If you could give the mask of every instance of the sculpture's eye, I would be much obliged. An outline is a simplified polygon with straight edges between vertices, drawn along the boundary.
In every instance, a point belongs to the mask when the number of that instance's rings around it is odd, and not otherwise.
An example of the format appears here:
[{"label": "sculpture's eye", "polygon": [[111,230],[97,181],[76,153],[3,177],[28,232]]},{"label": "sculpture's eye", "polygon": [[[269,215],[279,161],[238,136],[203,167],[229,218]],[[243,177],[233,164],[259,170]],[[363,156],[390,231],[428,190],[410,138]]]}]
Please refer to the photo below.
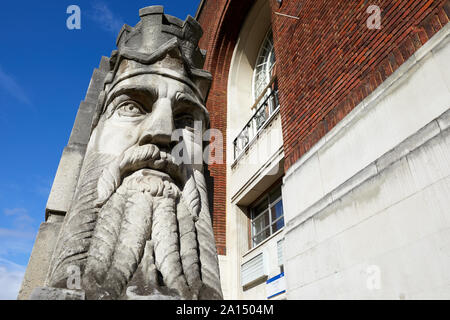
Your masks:
[{"label": "sculpture's eye", "polygon": [[195,120],[193,116],[189,114],[180,114],[182,115],[177,115],[174,120],[175,126],[178,129],[182,129],[187,128],[194,129],[194,124]]},{"label": "sculpture's eye", "polygon": [[145,113],[142,108],[139,104],[133,101],[126,101],[122,103],[116,108],[117,112],[120,117],[138,117],[144,115]]}]

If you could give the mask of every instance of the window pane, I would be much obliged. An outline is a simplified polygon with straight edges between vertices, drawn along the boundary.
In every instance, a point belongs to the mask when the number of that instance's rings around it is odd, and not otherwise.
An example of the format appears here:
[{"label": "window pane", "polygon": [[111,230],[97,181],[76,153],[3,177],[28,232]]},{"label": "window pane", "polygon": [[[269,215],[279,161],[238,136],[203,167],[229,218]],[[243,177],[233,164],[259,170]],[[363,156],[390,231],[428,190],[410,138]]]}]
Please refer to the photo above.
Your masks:
[{"label": "window pane", "polygon": [[256,99],[262,94],[264,89],[268,84],[272,75],[272,70],[275,63],[275,57],[273,43],[273,36],[271,31],[266,37],[261,47],[257,60],[255,69],[253,86],[254,90],[254,99]]},{"label": "window pane", "polygon": [[283,205],[281,199],[280,201],[275,204],[275,205],[271,207],[271,215],[272,221],[274,221],[283,216]]},{"label": "window pane", "polygon": [[272,203],[278,199],[281,195],[281,186],[277,188],[271,192],[270,197],[270,203]]},{"label": "window pane", "polygon": [[269,237],[275,232],[283,228],[284,226],[283,209],[283,205],[281,197],[281,186],[279,185],[278,187],[267,192],[265,194],[262,201],[256,206],[250,209],[252,216],[251,225],[252,223],[252,243],[254,247]]},{"label": "window pane", "polygon": [[255,236],[257,237],[254,237],[253,242],[253,246],[256,246],[257,245],[262,241],[260,237],[259,236]]},{"label": "window pane", "polygon": [[254,234],[257,234],[262,231],[265,227],[269,226],[270,223],[269,220],[268,210],[265,211],[265,212],[253,221],[254,230]]},{"label": "window pane", "polygon": [[261,233],[257,235],[253,238],[253,245],[255,246],[260,243],[264,240],[270,236],[270,228],[268,228]]},{"label": "window pane", "polygon": [[272,225],[272,232],[274,233],[284,227],[284,218],[282,218],[276,222]]},{"label": "window pane", "polygon": [[254,219],[259,216],[262,212],[268,209],[268,207],[267,198],[257,206],[253,209],[253,219]]}]

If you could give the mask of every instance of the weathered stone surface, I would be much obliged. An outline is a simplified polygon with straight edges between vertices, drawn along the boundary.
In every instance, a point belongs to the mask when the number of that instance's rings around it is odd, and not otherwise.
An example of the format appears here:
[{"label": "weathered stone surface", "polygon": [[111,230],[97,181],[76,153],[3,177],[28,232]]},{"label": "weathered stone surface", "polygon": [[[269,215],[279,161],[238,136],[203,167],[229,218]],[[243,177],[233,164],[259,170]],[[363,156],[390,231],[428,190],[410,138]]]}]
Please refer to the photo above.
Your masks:
[{"label": "weathered stone surface", "polygon": [[103,71],[98,69],[95,69],[90,82],[87,93],[86,94],[85,101],[93,103],[96,103],[99,95],[103,88],[103,85],[106,74],[107,73]]},{"label": "weathered stone surface", "polygon": [[73,290],[57,288],[45,287],[38,287],[33,290],[30,296],[30,300],[85,300],[85,295],[84,291],[80,290]]},{"label": "weathered stone surface", "polygon": [[19,300],[27,299],[34,288],[38,286],[43,286],[47,275],[53,250],[61,227],[61,222],[44,222],[40,226],[26,271],[18,297]]},{"label": "weathered stone surface", "polygon": [[[204,105],[212,76],[202,69],[204,53],[199,50],[198,41],[202,32],[198,23],[190,16],[184,21],[164,14],[162,6],[144,8],[140,12],[141,20],[134,28],[124,25],[117,40],[118,51],[114,51],[110,59],[102,59],[99,69],[95,70],[85,100],[80,107],[69,144],[61,161],[49,201],[52,207],[66,213],[54,251],[44,288],[37,289],[33,297],[45,299],[70,298],[64,290],[71,281],[79,283],[86,299],[222,299],[218,262],[208,202],[208,195],[203,170],[202,134],[209,124],[209,115]],[[72,149],[87,144],[86,152],[80,152],[72,159]]]},{"label": "weathered stone surface", "polygon": [[99,68],[102,72],[109,72],[110,70],[110,62],[108,57],[103,56],[100,63]]},{"label": "weathered stone surface", "polygon": [[89,141],[92,125],[94,114],[96,110],[96,104],[91,102],[87,102],[83,101],[80,105],[77,114],[76,118],[70,137],[69,141],[69,145],[77,144],[86,145]]},{"label": "weathered stone surface", "polygon": [[80,104],[72,131],[68,143],[63,152],[46,207],[46,217],[50,213],[55,212],[59,214],[65,214],[69,209],[75,190],[88,143],[90,138],[93,123],[97,109],[97,101],[102,90],[106,75],[109,70],[109,58],[102,57],[99,68],[94,70],[86,95],[85,101]]},{"label": "weathered stone surface", "polygon": [[75,145],[66,146],[63,152],[58,168],[46,206],[46,215],[52,212],[56,212],[64,214],[68,211],[74,194],[79,174],[85,154],[86,146],[73,144]]}]

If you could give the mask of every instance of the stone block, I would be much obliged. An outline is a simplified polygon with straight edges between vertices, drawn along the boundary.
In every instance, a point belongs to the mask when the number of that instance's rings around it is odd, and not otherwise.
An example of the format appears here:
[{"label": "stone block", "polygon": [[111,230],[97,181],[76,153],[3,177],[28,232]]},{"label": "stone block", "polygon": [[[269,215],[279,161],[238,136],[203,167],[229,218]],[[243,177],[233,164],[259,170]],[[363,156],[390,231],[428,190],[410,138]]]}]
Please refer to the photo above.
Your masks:
[{"label": "stone block", "polygon": [[98,97],[103,88],[104,81],[107,73],[102,71],[98,69],[95,69],[92,76],[88,89],[85,99],[88,103],[89,102],[96,104],[97,102]]},{"label": "stone block", "polygon": [[438,121],[440,129],[443,131],[448,129],[450,126],[450,109],[449,109],[439,117],[437,121]]},{"label": "stone block", "polygon": [[287,224],[299,214],[322,198],[324,194],[323,186],[321,176],[320,163],[317,154],[309,159],[291,175],[285,178],[282,192],[283,194],[283,205],[285,209],[284,217],[286,224]]},{"label": "stone block", "polygon": [[390,151],[385,154],[376,161],[376,164],[378,171],[381,171],[388,167],[393,163],[397,161],[417,148],[440,133],[440,130],[437,121],[432,121],[413,135],[408,138],[396,147]]},{"label": "stone block", "polygon": [[62,223],[54,223],[44,222],[40,226],[32,252],[30,258],[18,296],[18,300],[23,300],[28,299],[33,289],[39,286],[43,286],[46,278],[52,255]]},{"label": "stone block", "polygon": [[[450,92],[450,58],[449,60],[450,52],[450,33],[449,35],[450,26],[448,23],[446,27],[447,31],[445,37],[436,47],[434,47],[432,51],[433,55],[433,59],[435,60],[436,64],[440,66],[440,70],[442,78]],[[444,35],[442,33],[442,38]]]},{"label": "stone block", "polygon": [[296,255],[300,254],[309,249],[317,245],[317,238],[314,223],[314,219],[309,219],[304,222],[295,228],[286,233],[285,237],[284,250],[284,260],[288,260],[295,257]]},{"label": "stone block", "polygon": [[102,56],[101,61],[99,67],[99,69],[103,72],[109,72],[110,70],[110,61],[108,57]]},{"label": "stone block", "polygon": [[69,145],[78,144],[83,144],[87,145],[90,137],[91,129],[96,106],[94,103],[85,102],[81,102],[77,114],[76,118],[70,137],[69,141]]},{"label": "stone block", "polygon": [[85,295],[84,291],[80,290],[71,290],[58,288],[46,287],[38,287],[33,290],[30,296],[30,300],[85,300]]},{"label": "stone block", "polygon": [[46,206],[46,213],[55,212],[65,213],[69,208],[77,183],[85,152],[85,146],[81,145],[72,145],[65,148],[62,155],[58,168]]},{"label": "stone block", "polygon": [[442,179],[450,175],[450,132],[446,129],[442,134],[426,143],[416,150],[416,152],[409,154],[407,158],[413,176],[418,189],[424,188],[438,180]]}]

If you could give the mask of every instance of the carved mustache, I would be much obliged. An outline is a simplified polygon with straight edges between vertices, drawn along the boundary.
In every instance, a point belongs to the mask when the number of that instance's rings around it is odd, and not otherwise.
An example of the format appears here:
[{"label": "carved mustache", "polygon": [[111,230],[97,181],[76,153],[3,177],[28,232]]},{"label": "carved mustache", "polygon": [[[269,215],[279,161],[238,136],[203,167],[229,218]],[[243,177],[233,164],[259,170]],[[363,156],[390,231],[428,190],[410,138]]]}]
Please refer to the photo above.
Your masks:
[{"label": "carved mustache", "polygon": [[124,177],[131,173],[144,168],[152,169],[167,173],[172,179],[181,180],[183,176],[183,170],[182,165],[178,164],[175,158],[170,153],[160,150],[156,145],[148,144],[149,145],[135,146],[125,151],[122,156],[119,157],[104,169],[97,183],[97,191],[98,197],[95,203],[97,207],[102,207],[114,192],[115,192],[122,182]]}]

